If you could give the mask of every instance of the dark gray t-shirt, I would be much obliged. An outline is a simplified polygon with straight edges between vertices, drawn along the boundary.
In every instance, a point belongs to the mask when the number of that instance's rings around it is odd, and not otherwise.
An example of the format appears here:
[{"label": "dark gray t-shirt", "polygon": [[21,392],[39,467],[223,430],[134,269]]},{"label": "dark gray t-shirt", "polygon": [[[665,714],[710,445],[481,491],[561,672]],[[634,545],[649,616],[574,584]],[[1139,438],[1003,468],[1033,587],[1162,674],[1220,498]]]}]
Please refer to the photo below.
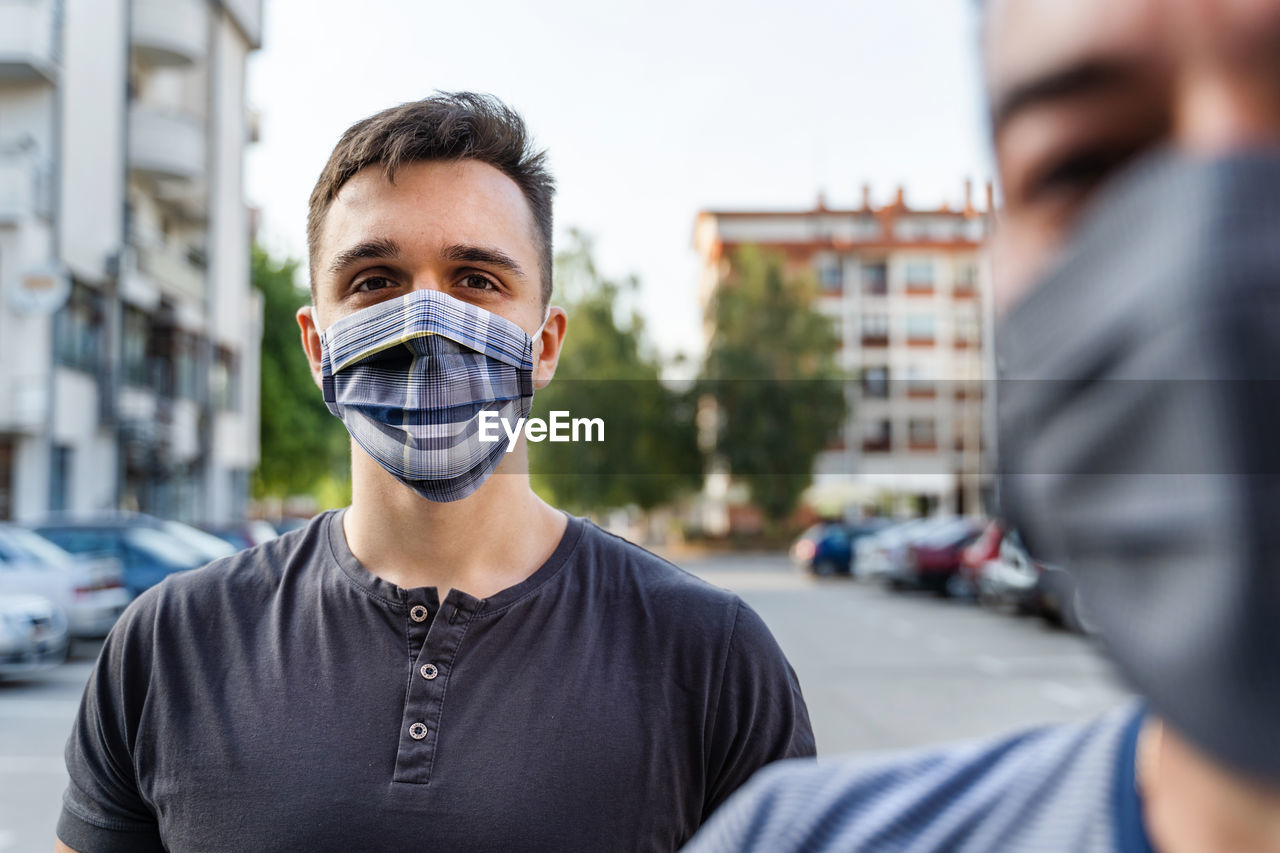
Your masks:
[{"label": "dark gray t-shirt", "polygon": [[434,588],[400,589],[363,569],[347,548],[339,511],[321,515],[306,528],[196,571],[171,577],[133,603],[106,641],[65,752],[70,778],[57,835],[78,851],[171,851],[674,850],[756,769],[779,758],[814,754],[814,740],[796,677],[761,619],[734,595],[703,582],[583,519],[572,518],[555,552],[530,578],[483,601],[453,590],[441,604]]}]

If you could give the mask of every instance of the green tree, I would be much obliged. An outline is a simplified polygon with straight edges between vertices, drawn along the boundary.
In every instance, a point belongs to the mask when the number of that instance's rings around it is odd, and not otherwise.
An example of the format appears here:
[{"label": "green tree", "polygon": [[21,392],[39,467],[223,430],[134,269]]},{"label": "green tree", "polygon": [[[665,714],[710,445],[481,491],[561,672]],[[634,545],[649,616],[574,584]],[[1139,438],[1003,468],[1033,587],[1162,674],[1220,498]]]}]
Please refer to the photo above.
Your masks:
[{"label": "green tree", "polygon": [[717,289],[708,311],[712,336],[699,386],[717,405],[715,452],[726,463],[733,479],[748,486],[753,501],[775,526],[789,515],[812,478],[814,460],[836,435],[846,415],[844,388],[835,360],[839,340],[831,320],[816,309],[816,288],[809,278],[786,276],[782,256],[749,245],[736,253],[731,264],[732,273]]},{"label": "green tree", "polygon": [[347,430],[328,410],[313,379],[306,357],[301,348],[295,312],[309,300],[307,291],[297,286],[298,261],[273,259],[264,249],[255,246],[252,253],[251,281],[264,298],[264,327],[261,354],[260,462],[254,476],[254,497],[310,495],[325,504],[333,502],[335,494],[349,492],[349,446]]},{"label": "green tree", "polygon": [[530,443],[530,468],[535,487],[553,501],[575,512],[598,512],[629,505],[650,509],[672,501],[683,492],[697,489],[701,479],[701,460],[696,441],[693,395],[674,390],[661,380],[661,361],[649,350],[642,317],[633,309],[637,283],[634,277],[620,283],[602,277],[595,266],[590,239],[575,230],[569,249],[556,255],[557,302],[565,307],[569,318],[567,335],[553,382],[535,394],[533,417],[548,418],[551,411],[567,411],[574,417],[603,418],[605,441],[597,443]]}]

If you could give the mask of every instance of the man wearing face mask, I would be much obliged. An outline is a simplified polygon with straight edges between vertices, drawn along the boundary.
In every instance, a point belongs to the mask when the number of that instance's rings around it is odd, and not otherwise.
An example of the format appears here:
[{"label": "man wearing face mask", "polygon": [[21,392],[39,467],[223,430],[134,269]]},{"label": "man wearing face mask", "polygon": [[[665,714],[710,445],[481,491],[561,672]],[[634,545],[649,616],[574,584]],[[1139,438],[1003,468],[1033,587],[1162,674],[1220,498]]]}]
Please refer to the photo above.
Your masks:
[{"label": "man wearing face mask", "polygon": [[58,827],[59,848],[84,851],[674,850],[757,768],[778,758],[814,755],[813,735],[795,675],[759,617],[740,601],[589,523],[549,507],[530,490],[524,438],[512,449],[479,438],[480,414],[494,412],[511,424],[529,413],[533,393],[550,382],[567,326],[564,311],[550,306],[552,178],[517,114],[490,97],[458,92],[396,107],[353,125],[339,141],[312,194],[308,231],[313,304],[298,312],[302,341],[324,400],[352,434],[352,506],[319,516],[305,529],[161,584],[134,602],[104,646],[66,750],[70,781]]},{"label": "man wearing face mask", "polygon": [[1035,553],[1072,569],[1109,654],[1143,699],[1085,724],[1051,727],[989,741],[805,768],[786,762],[759,775],[697,835],[690,851],[1101,851],[1183,853],[1280,850],[1280,417],[1280,0],[992,0],[985,7],[985,60],[997,159],[1006,204],[993,252],[996,281],[1000,487],[1003,510]]}]

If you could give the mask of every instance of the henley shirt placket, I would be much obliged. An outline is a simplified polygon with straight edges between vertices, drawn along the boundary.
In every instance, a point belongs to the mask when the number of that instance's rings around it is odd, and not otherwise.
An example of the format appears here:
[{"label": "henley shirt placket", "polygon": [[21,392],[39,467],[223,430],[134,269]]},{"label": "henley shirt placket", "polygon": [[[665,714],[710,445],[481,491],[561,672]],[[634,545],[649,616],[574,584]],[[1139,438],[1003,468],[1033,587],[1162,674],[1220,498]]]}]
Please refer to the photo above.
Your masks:
[{"label": "henley shirt placket", "polygon": [[436,596],[423,598],[410,594],[406,618],[411,650],[419,650],[413,659],[402,719],[393,782],[428,785],[438,743],[445,695],[457,653],[466,632],[480,605],[479,600],[453,589],[432,618],[430,603]]}]

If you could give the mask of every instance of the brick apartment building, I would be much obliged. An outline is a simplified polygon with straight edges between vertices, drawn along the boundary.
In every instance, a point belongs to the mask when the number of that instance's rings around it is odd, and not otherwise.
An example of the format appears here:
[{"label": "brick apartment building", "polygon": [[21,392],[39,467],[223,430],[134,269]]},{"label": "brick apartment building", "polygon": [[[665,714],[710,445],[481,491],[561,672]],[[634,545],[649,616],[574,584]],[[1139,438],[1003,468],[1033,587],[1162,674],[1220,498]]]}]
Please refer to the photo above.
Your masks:
[{"label": "brick apartment building", "polygon": [[845,374],[850,414],[839,439],[817,460],[812,494],[838,500],[849,508],[875,500],[897,512],[977,512],[985,441],[981,379],[986,375],[989,286],[983,251],[993,200],[990,186],[979,209],[968,182],[962,205],[925,209],[909,207],[901,188],[891,203],[876,206],[865,188],[859,208],[830,210],[821,196],[812,210],[703,211],[696,218],[694,242],[702,262],[700,294],[704,310],[716,288],[731,271],[734,250],[749,243],[781,253],[789,273],[811,275],[820,287],[819,308],[833,319],[841,339],[839,362]]}]

